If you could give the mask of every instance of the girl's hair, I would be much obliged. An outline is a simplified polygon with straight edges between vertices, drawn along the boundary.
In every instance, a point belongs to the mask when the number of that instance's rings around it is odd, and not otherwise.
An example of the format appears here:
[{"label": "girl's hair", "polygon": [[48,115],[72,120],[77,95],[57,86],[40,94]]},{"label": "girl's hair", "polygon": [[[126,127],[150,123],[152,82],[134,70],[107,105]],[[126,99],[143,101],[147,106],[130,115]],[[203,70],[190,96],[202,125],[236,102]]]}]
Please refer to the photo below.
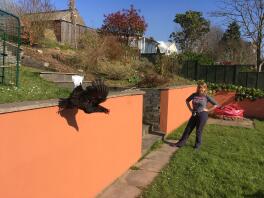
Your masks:
[{"label": "girl's hair", "polygon": [[208,94],[207,93],[208,88],[206,83],[202,81],[203,82],[198,82],[197,85],[197,94],[198,92],[199,87],[201,87],[205,89],[205,90],[204,94]]}]

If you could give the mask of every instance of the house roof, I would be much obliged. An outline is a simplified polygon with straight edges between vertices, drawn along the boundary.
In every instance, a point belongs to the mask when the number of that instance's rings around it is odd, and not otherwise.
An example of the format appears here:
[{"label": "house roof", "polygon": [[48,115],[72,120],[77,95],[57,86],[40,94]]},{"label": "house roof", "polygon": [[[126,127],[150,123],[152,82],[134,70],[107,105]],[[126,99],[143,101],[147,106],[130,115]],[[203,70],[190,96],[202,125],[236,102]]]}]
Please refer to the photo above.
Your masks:
[{"label": "house roof", "polygon": [[152,37],[148,37],[150,38],[146,37],[145,38],[146,40],[150,42],[152,42],[158,44],[160,44]]},{"label": "house roof", "polygon": [[140,40],[138,41],[142,41],[145,40],[145,42],[152,43],[157,46],[158,45],[160,44],[152,37],[147,38],[149,37],[142,37],[138,39]]},{"label": "house roof", "polygon": [[[46,12],[42,12],[26,14],[23,16],[27,18],[30,20],[35,20],[33,21],[42,20],[46,20],[50,21],[61,20],[69,22],[71,22],[71,14],[70,10],[58,10],[54,11]],[[80,15],[78,11],[76,9],[77,16],[76,20],[76,24],[82,25],[85,26],[85,23],[83,19]]]},{"label": "house roof", "polygon": [[169,48],[171,51],[174,47],[175,52],[179,50],[178,49],[175,43],[173,42],[157,41],[159,42],[159,46],[158,46],[160,50],[161,53],[166,53],[166,52]]}]

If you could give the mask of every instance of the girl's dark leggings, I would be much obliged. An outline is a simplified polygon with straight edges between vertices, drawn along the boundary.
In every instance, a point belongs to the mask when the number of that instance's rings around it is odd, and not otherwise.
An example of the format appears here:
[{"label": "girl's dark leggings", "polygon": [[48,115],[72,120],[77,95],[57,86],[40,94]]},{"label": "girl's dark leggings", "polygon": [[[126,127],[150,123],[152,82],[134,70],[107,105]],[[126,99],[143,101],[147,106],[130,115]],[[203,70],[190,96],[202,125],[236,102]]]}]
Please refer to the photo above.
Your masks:
[{"label": "girl's dark leggings", "polygon": [[180,139],[180,142],[184,144],[192,132],[195,127],[196,127],[196,141],[195,146],[198,147],[201,145],[202,141],[202,132],[208,118],[208,112],[201,112],[190,118],[182,136]]}]

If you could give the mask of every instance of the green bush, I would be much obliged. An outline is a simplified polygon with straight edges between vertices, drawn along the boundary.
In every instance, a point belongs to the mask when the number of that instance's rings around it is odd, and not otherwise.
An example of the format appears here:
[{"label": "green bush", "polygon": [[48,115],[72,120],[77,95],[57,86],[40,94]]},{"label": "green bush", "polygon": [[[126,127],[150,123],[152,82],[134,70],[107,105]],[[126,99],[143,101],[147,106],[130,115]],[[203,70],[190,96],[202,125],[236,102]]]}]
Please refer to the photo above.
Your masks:
[{"label": "green bush", "polygon": [[214,94],[215,92],[222,91],[232,91],[236,92],[236,99],[237,101],[241,101],[245,99],[254,100],[262,98],[264,98],[264,91],[259,89],[243,87],[242,86],[238,86],[231,84],[221,84],[211,83],[207,83],[208,85],[209,93]]},{"label": "green bush", "polygon": [[141,81],[141,77],[136,73],[133,74],[133,75],[128,78],[128,82],[134,85],[136,85]]},{"label": "green bush", "polygon": [[209,65],[214,63],[214,60],[207,55],[208,54],[198,53],[190,52],[186,52],[178,55],[179,63],[182,64],[186,61],[198,61],[199,64],[205,65]]}]

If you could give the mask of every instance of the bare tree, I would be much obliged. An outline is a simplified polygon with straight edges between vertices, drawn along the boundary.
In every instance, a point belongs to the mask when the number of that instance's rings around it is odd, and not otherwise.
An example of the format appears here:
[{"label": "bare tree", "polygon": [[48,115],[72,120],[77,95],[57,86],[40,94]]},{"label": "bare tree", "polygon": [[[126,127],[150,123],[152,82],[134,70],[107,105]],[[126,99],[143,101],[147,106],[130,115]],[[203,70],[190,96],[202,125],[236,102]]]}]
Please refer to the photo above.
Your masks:
[{"label": "bare tree", "polygon": [[203,42],[201,44],[201,52],[205,52],[208,53],[208,52],[214,56],[217,56],[217,50],[219,43],[222,38],[223,34],[223,30],[219,27],[215,26],[211,26],[210,29],[210,31],[206,34],[202,40]]},{"label": "bare tree", "polygon": [[4,10],[5,11],[11,12],[12,13],[18,15],[19,12],[17,11],[19,10],[17,5],[14,0],[1,0],[0,3],[0,8]]},{"label": "bare tree", "polygon": [[23,25],[24,26],[22,34],[22,39],[25,40],[29,40],[30,44],[34,44],[37,43],[43,38],[45,30],[51,25],[50,22],[52,14],[52,13],[55,9],[55,7],[51,2],[50,0],[19,0],[17,4],[18,10],[18,15],[19,15]]},{"label": "bare tree", "polygon": [[52,4],[50,0],[19,0],[18,2],[18,6],[20,9],[20,13],[23,14],[28,14],[44,12],[49,12],[55,10],[55,6]]},{"label": "bare tree", "polygon": [[260,71],[261,59],[262,50],[263,44],[264,19],[264,0],[221,0],[222,5],[221,10],[213,13],[214,16],[218,16],[225,17],[229,20],[238,22],[241,27],[241,28],[243,35],[250,39],[254,45],[256,50],[256,63],[258,71]]}]

